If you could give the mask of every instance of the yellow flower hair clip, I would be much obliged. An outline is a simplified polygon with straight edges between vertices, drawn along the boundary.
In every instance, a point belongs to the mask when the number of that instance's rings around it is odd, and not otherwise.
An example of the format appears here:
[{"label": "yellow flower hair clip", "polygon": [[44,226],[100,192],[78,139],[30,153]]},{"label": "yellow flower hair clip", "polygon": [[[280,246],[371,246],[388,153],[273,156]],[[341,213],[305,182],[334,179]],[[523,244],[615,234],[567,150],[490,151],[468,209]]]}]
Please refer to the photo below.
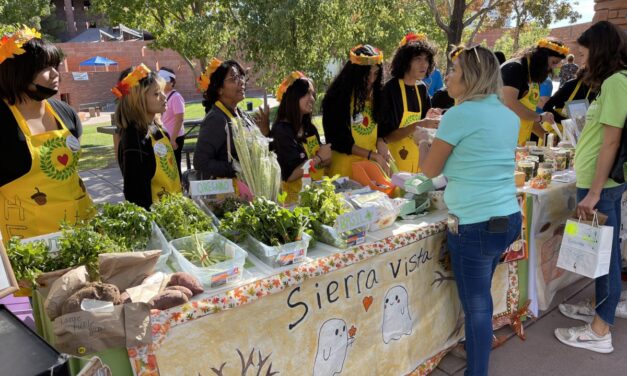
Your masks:
[{"label": "yellow flower hair clip", "polygon": [[408,43],[414,41],[427,41],[427,37],[424,33],[419,33],[409,32],[409,33],[405,35],[399,44],[399,48],[404,46]]},{"label": "yellow flower hair clip", "polygon": [[306,77],[302,72],[298,71],[293,71],[285,78],[279,86],[276,93],[276,98],[279,102],[282,100],[283,96],[289,87],[298,79],[302,78],[306,78]]},{"label": "yellow flower hair clip", "polygon": [[139,82],[141,80],[146,77],[150,74],[151,70],[142,63],[138,66],[130,73],[127,76],[117,83],[115,87],[110,90],[120,99],[126,95],[128,95],[132,87],[136,86]]},{"label": "yellow flower hair clip", "polygon": [[211,76],[223,62],[217,58],[213,57],[210,61],[205,70],[197,79],[198,86],[201,92],[207,92],[210,82],[210,78]]},{"label": "yellow flower hair clip", "polygon": [[569,53],[569,49],[568,47],[551,41],[547,39],[540,39],[537,44],[537,47],[544,48],[554,51],[565,57]]},{"label": "yellow flower hair clip", "polygon": [[372,56],[363,55],[361,54],[357,55],[355,51],[364,46],[360,44],[360,45],[356,46],[350,50],[350,59],[351,63],[358,65],[377,65],[382,63],[384,57],[382,52],[378,48],[372,47],[376,55]]},{"label": "yellow flower hair clip", "polygon": [[23,26],[23,28],[10,35],[4,35],[0,40],[0,64],[6,60],[25,53],[25,50],[21,47],[33,38],[41,38],[41,34],[34,29]]}]

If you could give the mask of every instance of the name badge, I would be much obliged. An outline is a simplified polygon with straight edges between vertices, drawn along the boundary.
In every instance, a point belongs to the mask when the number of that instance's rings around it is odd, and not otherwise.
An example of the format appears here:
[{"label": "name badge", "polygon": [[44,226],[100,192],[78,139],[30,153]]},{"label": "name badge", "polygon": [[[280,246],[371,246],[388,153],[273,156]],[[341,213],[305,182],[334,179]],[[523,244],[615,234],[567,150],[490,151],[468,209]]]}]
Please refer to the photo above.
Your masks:
[{"label": "name badge", "polygon": [[154,145],[154,152],[160,157],[164,157],[167,153],[167,148],[164,144],[159,142]]}]

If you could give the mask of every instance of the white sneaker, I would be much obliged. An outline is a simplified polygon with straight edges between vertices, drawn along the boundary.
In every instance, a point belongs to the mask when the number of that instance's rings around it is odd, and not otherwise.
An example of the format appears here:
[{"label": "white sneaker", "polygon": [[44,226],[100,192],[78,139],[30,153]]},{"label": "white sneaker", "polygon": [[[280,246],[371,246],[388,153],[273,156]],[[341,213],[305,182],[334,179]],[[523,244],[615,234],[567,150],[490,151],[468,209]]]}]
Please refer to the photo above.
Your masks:
[{"label": "white sneaker", "polygon": [[[590,300],[586,300],[575,304],[560,304],[558,307],[561,313],[567,317],[578,320],[583,321],[587,323],[591,323],[596,313],[594,309]],[[618,318],[627,318],[627,300],[621,300],[618,304],[614,315]]]},{"label": "white sneaker", "polygon": [[593,321],[594,315],[596,314],[593,306],[590,300],[586,300],[573,304],[559,304],[558,308],[563,315],[570,318],[578,320],[583,321],[589,324]]},{"label": "white sneaker", "polygon": [[627,318],[627,300],[624,300],[619,302],[616,309],[615,316],[619,318]]},{"label": "white sneaker", "polygon": [[572,347],[581,348],[600,353],[610,353],[614,351],[612,344],[611,333],[608,332],[606,335],[602,336],[597,335],[591,328],[589,324],[584,325],[586,326],[567,328],[559,328],[555,329],[554,333],[557,339],[564,344]]}]

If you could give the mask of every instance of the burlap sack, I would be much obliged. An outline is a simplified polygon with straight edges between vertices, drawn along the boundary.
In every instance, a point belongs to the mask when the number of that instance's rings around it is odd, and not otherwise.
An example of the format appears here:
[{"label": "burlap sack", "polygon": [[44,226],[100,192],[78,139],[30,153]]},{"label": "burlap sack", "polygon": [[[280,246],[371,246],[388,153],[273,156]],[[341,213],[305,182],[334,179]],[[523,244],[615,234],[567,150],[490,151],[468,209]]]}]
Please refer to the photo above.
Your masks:
[{"label": "burlap sack", "polygon": [[79,356],[113,348],[135,347],[149,344],[152,340],[150,322],[150,310],[147,304],[141,303],[130,303],[113,307],[113,312],[92,312],[82,311],[61,316],[54,320],[55,348],[62,352]]},{"label": "burlap sack", "polygon": [[115,253],[107,253],[99,255],[99,265],[100,275],[102,282],[113,284],[117,286],[121,292],[130,287],[138,286],[145,278],[154,273],[155,267],[161,253],[158,249],[152,251]]},{"label": "burlap sack", "polygon": [[51,321],[62,315],[62,306],[69,297],[85,285],[88,280],[88,274],[85,266],[80,266],[67,272],[57,279],[53,283],[44,302],[44,308]]}]

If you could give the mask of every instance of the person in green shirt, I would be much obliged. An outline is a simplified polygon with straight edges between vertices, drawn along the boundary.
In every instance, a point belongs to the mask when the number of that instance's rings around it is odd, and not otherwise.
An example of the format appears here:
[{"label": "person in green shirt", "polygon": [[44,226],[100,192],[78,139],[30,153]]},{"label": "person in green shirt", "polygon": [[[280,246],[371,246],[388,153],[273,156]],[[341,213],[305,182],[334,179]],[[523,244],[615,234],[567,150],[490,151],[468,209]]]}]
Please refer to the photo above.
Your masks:
[{"label": "person in green shirt", "polygon": [[560,305],[560,311],[568,317],[582,320],[587,322],[586,326],[555,329],[555,337],[564,344],[601,353],[609,353],[613,351],[610,327],[614,323],[621,292],[621,261],[619,237],[621,222],[621,198],[626,186],[608,177],[620,146],[621,134],[627,115],[627,107],[625,103],[627,96],[627,38],[625,32],[615,25],[606,21],[600,21],[590,27],[577,40],[583,55],[587,70],[584,76],[584,82],[594,90],[600,90],[596,100],[592,102],[586,116],[586,122],[581,136],[576,146],[577,204],[577,215],[581,218],[591,218],[597,211],[608,216],[605,225],[613,227],[613,240],[608,274],[595,279],[595,307],[590,304]]}]

